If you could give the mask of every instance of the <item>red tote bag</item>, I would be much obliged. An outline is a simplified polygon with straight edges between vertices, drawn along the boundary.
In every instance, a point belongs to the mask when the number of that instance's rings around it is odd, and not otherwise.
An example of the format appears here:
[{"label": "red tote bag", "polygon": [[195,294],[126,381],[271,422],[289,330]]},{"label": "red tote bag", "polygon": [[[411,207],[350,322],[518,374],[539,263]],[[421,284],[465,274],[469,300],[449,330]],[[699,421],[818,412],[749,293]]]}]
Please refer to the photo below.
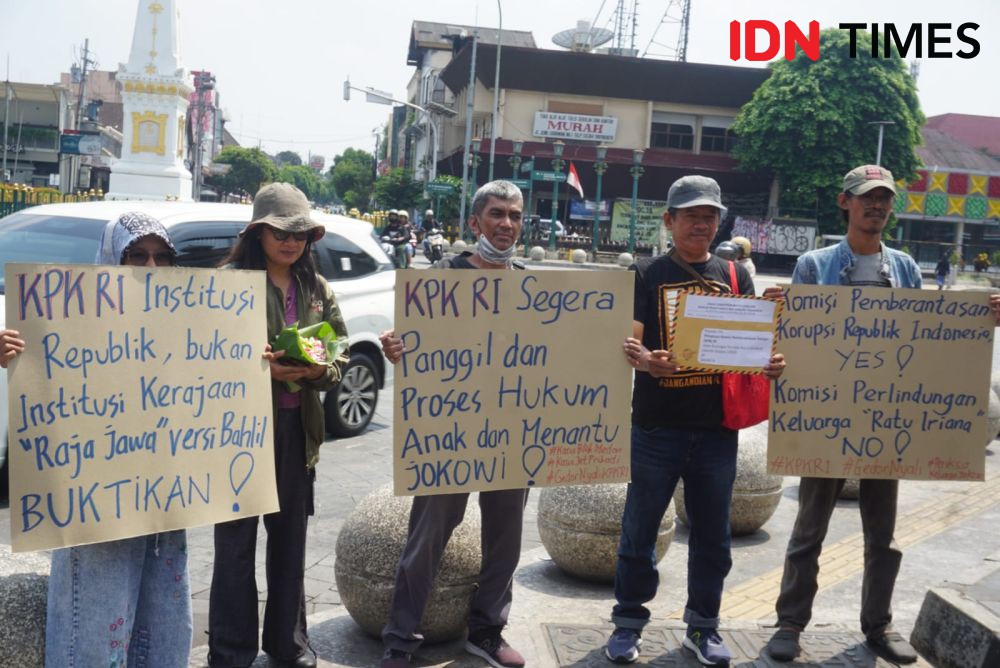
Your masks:
[{"label": "red tote bag", "polygon": [[[767,420],[771,387],[769,377],[757,374],[744,374],[727,372],[722,374],[722,386],[723,426],[729,429],[737,430],[753,426]],[[739,294],[734,262],[729,261],[732,294]]]}]

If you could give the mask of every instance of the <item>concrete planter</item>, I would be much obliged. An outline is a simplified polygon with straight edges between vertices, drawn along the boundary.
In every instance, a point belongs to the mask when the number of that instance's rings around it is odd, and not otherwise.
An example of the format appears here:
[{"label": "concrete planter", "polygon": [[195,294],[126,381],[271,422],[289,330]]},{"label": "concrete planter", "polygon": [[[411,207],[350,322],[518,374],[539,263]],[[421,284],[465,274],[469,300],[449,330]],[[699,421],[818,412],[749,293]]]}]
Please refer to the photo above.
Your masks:
[{"label": "concrete planter", "polygon": [[[627,484],[611,484],[544,488],[540,493],[538,511],[538,529],[543,544],[555,563],[567,573],[585,580],[603,583],[613,583],[621,528],[621,519],[625,504]],[[671,503],[665,513],[659,529],[656,546],[657,562],[666,554],[675,531],[675,513]]]},{"label": "concrete planter", "polygon": [[[774,513],[781,499],[783,486],[783,476],[767,473],[767,424],[763,423],[741,431],[739,436],[740,442],[730,518],[731,532],[734,536],[750,535],[760,529]],[[675,490],[674,499],[678,517],[683,523],[688,524],[683,495],[684,488],[682,480]]]},{"label": "concrete planter", "polygon": [[8,545],[0,545],[0,666],[7,668],[22,668],[42,666],[44,662],[44,654],[47,594],[50,559],[46,555],[38,553],[26,553],[12,554]]},{"label": "concrete planter", "polygon": [[[412,497],[395,497],[390,485],[384,485],[366,496],[354,509],[339,534],[336,547],[335,578],[341,599],[351,616],[368,635],[378,638],[388,618],[398,561],[406,539]],[[481,563],[480,532],[481,523],[477,499],[473,497],[469,501],[464,520],[454,531],[446,549],[430,600],[424,614],[419,631],[431,643],[455,640],[463,637],[466,630],[471,598],[477,584]]]}]

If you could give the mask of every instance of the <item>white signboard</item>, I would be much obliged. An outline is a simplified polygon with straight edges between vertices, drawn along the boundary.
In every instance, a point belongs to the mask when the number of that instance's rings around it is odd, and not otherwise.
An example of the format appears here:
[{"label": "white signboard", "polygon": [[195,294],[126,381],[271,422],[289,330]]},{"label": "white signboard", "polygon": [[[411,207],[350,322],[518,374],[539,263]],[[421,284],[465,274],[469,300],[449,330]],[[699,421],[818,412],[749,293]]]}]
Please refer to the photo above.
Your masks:
[{"label": "white signboard", "polygon": [[568,139],[610,142],[615,141],[617,126],[617,117],[610,117],[568,114],[537,111],[535,115],[533,133],[534,137]]}]

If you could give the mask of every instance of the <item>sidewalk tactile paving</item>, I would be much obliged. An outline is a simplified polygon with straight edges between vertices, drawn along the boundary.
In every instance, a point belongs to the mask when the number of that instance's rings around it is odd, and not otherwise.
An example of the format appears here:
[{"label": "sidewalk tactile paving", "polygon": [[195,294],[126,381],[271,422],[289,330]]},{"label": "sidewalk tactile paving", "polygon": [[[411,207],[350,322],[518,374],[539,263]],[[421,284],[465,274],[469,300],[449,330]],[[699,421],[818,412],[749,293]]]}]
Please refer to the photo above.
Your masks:
[{"label": "sidewalk tactile paving", "polygon": [[[802,633],[801,639],[803,654],[794,662],[776,662],[762,652],[772,633],[772,629],[748,630],[722,628],[720,633],[733,654],[732,666],[769,668],[813,666],[819,668],[891,668],[895,665],[875,656],[863,643],[863,635],[846,632],[819,631]],[[612,665],[604,655],[604,646],[610,631],[608,626],[542,624],[559,666],[607,668]],[[691,652],[681,648],[685,628],[650,625],[643,632],[643,642],[640,659],[635,665],[642,666],[700,668],[700,664]],[[921,660],[912,665],[924,667],[931,665]]]}]

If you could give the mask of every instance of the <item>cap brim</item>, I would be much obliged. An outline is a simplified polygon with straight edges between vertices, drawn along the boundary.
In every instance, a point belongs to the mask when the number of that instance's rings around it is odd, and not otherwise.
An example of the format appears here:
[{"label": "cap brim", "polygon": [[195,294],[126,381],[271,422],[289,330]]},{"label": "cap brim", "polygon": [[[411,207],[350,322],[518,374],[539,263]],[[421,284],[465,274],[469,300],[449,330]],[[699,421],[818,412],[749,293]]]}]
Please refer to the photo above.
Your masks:
[{"label": "cap brim", "polygon": [[894,195],[897,194],[895,184],[891,182],[882,180],[869,180],[871,181],[866,181],[856,187],[852,188],[848,192],[853,195],[861,195],[880,187],[890,190]]},{"label": "cap brim", "polygon": [[313,236],[312,241],[316,242],[325,236],[326,231],[324,226],[309,219],[309,221],[313,225],[303,230],[288,230],[284,225],[276,224],[280,219],[266,218],[261,219],[250,223],[237,235],[241,238],[245,237],[250,231],[260,226],[265,225],[292,232],[313,230]]},{"label": "cap brim", "polygon": [[724,218],[728,209],[724,206],[713,200],[705,198],[697,198],[689,201],[677,204],[668,204],[669,208],[679,209],[686,208],[690,208],[698,206],[711,206],[720,210],[720,218]]}]

